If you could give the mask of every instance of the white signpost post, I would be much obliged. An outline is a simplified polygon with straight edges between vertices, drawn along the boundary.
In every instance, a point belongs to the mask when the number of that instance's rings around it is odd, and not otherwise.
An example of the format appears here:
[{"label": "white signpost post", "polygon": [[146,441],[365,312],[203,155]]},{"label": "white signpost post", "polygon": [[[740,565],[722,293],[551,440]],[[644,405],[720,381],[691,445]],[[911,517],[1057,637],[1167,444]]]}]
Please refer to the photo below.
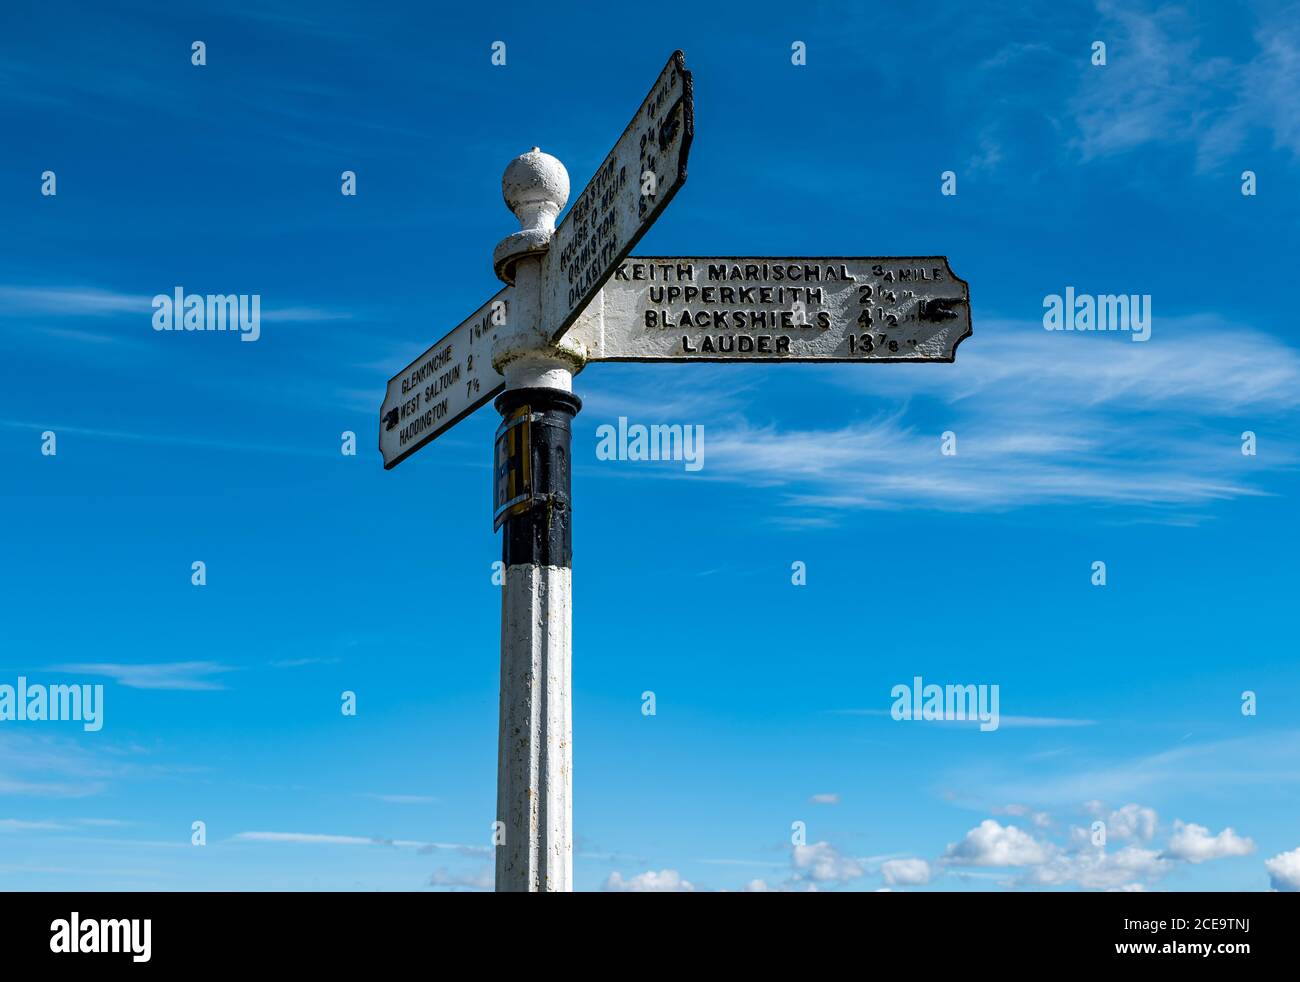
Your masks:
[{"label": "white signpost post", "polygon": [[569,196],[568,174],[558,160],[535,149],[511,161],[503,179],[503,195],[522,226],[493,250],[494,269],[507,286],[390,380],[380,412],[380,450],[389,469],[493,398],[502,418],[494,449],[494,523],[503,530],[501,682],[496,833],[497,891],[562,891],[572,889],[571,560],[571,421],[582,405],[572,391],[572,376],[590,361],[952,362],[959,342],[971,334],[968,286],[953,275],[945,257],[859,258],[821,257],[629,257],[630,251],[684,182],[694,123],[692,79],[680,51],[674,53],[627,127],[557,229],[554,223]]}]

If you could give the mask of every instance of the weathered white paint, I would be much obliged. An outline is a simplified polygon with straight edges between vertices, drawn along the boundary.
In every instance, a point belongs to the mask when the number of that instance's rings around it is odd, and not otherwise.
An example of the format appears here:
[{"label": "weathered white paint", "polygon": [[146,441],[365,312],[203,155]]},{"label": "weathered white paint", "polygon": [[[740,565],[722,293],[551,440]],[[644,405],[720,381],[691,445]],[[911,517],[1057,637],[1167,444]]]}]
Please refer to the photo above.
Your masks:
[{"label": "weathered white paint", "polygon": [[506,381],[492,364],[491,352],[498,325],[494,323],[497,303],[505,304],[501,311],[508,324],[512,311],[512,288],[506,287],[389,381],[380,413],[380,448],[386,468],[391,468],[501,392]]},{"label": "weathered white paint", "polygon": [[[571,375],[587,362],[581,339],[563,337],[609,276],[682,185],[693,126],[691,79],[680,51],[673,54],[630,123],[557,230],[554,222],[569,199],[569,175],[559,160],[535,147],[510,162],[502,179],[503,199],[520,220],[521,229],[503,239],[493,251],[493,268],[511,292],[501,293],[425,354],[431,358],[445,345],[453,345],[462,387],[401,389],[428,359],[424,355],[391,381],[381,411],[380,448],[389,469],[499,393],[507,377],[515,387],[531,383],[571,391]],[[466,332],[496,300],[507,297],[507,324],[484,345],[492,352],[488,365],[469,351]],[[554,365],[537,364],[537,355],[553,358]]]},{"label": "weathered white paint", "polygon": [[[971,333],[968,285],[953,274],[945,257],[628,257],[566,337],[585,347],[588,361],[953,361],[956,346]],[[732,350],[705,350],[704,337],[716,349],[720,338]],[[758,313],[769,318],[764,326],[747,326]],[[819,271],[817,280],[802,279],[808,267]],[[734,316],[745,317],[747,327],[736,327]],[[939,304],[952,316],[934,313]],[[861,322],[864,311],[871,317],[871,324]],[[751,269],[758,278],[744,278]]]},{"label": "weathered white paint", "polygon": [[572,393],[572,384],[573,370],[566,364],[560,364],[549,357],[537,358],[519,357],[506,365],[507,387],[511,389],[524,388],[548,388]]},{"label": "weathered white paint", "polygon": [[496,848],[496,891],[570,891],[572,887],[572,732],[571,709],[571,570],[561,568],[517,565],[507,568],[502,601],[501,674],[497,814],[505,826],[505,843]]},{"label": "weathered white paint", "polygon": [[501,241],[494,252],[494,263],[499,276],[513,283],[509,323],[495,335],[492,351],[493,367],[502,373],[508,388],[543,387],[572,391],[572,375],[585,364],[585,348],[566,338],[555,344],[543,328],[543,282],[545,257],[555,231],[554,219],[567,200],[569,185],[568,173],[558,159],[535,148],[511,161],[503,178],[503,197],[519,219],[522,229]]},{"label": "weathered white paint", "polygon": [[[496,849],[496,890],[501,891],[570,891],[572,885],[571,571],[567,568],[515,565],[508,568],[502,596],[501,669],[497,820],[504,823],[505,843]],[[583,349],[567,341],[555,346],[542,327],[543,251],[552,237],[554,219],[567,198],[569,180],[561,162],[535,149],[511,162],[502,183],[506,202],[520,220],[522,231],[502,241],[493,256],[500,276],[513,278],[513,317],[493,343],[493,360],[509,388],[551,388],[572,392],[572,374],[584,364]]]},{"label": "weathered white paint", "polygon": [[621,259],[625,257],[686,180],[685,166],[693,133],[692,82],[681,52],[674,52],[626,128],[556,230],[545,258],[543,281],[543,333],[558,340],[597,293]]},{"label": "weathered white paint", "polygon": [[515,315],[507,329],[500,331],[495,339],[492,350],[493,366],[502,373],[507,388],[552,388],[572,392],[572,376],[586,364],[586,347],[566,337],[554,344],[538,329],[539,315],[537,306],[542,259],[535,255],[524,255],[513,260]]},{"label": "weathered white paint", "polygon": [[499,278],[508,283],[515,283],[514,264],[521,256],[544,254],[555,229],[555,219],[568,200],[570,185],[567,171],[558,159],[534,147],[529,151],[514,159],[507,167],[502,180],[503,197],[507,205],[520,221],[521,229],[502,240],[494,250],[494,268]]}]

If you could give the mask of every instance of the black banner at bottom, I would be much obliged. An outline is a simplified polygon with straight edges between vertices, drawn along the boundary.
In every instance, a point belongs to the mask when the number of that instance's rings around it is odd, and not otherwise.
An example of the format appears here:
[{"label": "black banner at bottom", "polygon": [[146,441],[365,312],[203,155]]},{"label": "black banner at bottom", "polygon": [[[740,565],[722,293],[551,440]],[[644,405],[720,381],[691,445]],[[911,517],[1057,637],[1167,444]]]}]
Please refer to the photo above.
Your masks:
[{"label": "black banner at bottom", "polygon": [[1300,908],[1297,896],[1282,894],[1200,893],[1131,894],[841,893],[817,894],[700,894],[672,897],[582,894],[545,898],[473,893],[12,893],[0,895],[0,951],[10,972],[23,967],[66,973],[123,973],[286,967],[299,974],[318,965],[335,977],[340,970],[411,966],[413,957],[451,974],[504,971],[514,958],[519,969],[535,969],[537,960],[550,960],[555,971],[585,964],[630,967],[661,958],[660,971],[716,963],[733,970],[751,964],[769,969],[788,959],[807,968],[828,964],[978,971],[1017,966],[1061,967],[1132,966],[1139,971],[1205,969],[1221,975],[1296,964],[1293,933]]}]

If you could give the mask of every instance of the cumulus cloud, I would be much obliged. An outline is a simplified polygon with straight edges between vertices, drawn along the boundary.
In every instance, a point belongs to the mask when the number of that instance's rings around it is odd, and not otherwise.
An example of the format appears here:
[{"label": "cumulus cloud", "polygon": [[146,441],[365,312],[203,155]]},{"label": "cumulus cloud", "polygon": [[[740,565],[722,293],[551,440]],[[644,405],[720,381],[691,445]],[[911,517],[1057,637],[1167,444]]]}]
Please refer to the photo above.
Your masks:
[{"label": "cumulus cloud", "polygon": [[949,845],[942,859],[946,863],[958,866],[1030,866],[1044,863],[1049,859],[1051,848],[1014,825],[1003,826],[993,819],[986,819],[975,828],[969,831],[961,842]]},{"label": "cumulus cloud", "polygon": [[649,870],[626,879],[617,871],[611,872],[602,889],[612,892],[691,892],[695,890],[694,885],[683,878],[677,870],[665,869],[660,871]]},{"label": "cumulus cloud", "polygon": [[[1246,854],[1254,850],[1254,843],[1228,827],[1214,836],[1203,826],[1175,821],[1170,839],[1163,850],[1144,845],[1153,841],[1158,829],[1158,815],[1154,809],[1133,802],[1109,811],[1101,801],[1084,802],[1083,811],[1105,822],[1106,839],[1096,842],[1091,828],[1076,826],[1070,827],[1065,848],[1051,847],[1048,861],[1029,870],[1018,882],[1021,886],[1057,886],[1075,884],[1083,888],[1113,891],[1142,891],[1172,871],[1179,862],[1198,863],[1213,859]],[[1122,848],[1112,848],[1122,842]]]},{"label": "cumulus cloud", "polygon": [[[1105,822],[1106,836],[1103,841],[1089,826],[1071,826],[1052,837],[1050,816],[1021,803],[993,807],[993,813],[1031,819],[1043,830],[1037,833],[986,818],[959,842],[950,844],[938,861],[950,876],[995,879],[1003,886],[1030,888],[1074,886],[1089,890],[1134,892],[1148,889],[1184,863],[1197,864],[1213,859],[1246,855],[1255,850],[1255,842],[1227,827],[1215,835],[1202,825],[1177,821],[1163,850],[1152,843],[1159,830],[1159,818],[1155,809],[1133,802],[1111,810],[1100,800],[1089,800],[1081,808],[1087,815]],[[1300,848],[1269,859],[1265,864],[1276,890],[1300,890]],[[886,885],[924,881],[904,879],[908,872],[929,867],[922,860],[892,860],[881,864]],[[1023,871],[1013,874],[968,872],[973,867],[1019,867]]]},{"label": "cumulus cloud", "polygon": [[1265,861],[1265,867],[1270,875],[1272,889],[1282,892],[1300,892],[1300,847],[1288,852],[1284,852]]},{"label": "cumulus cloud", "polygon": [[1058,886],[1074,883],[1087,889],[1130,890],[1141,880],[1153,880],[1165,874],[1173,865],[1156,851],[1131,845],[1110,853],[1100,849],[1054,854],[1046,863],[1033,869],[1023,881],[1027,884],[1041,886]]},{"label": "cumulus cloud", "polygon": [[1171,858],[1184,860],[1194,864],[1210,860],[1235,856],[1244,856],[1254,851],[1255,845],[1251,839],[1238,836],[1231,827],[1227,827],[1217,835],[1211,835],[1206,827],[1192,823],[1184,823],[1175,819],[1174,830],[1164,854]]},{"label": "cumulus cloud", "polygon": [[816,882],[846,882],[864,875],[865,869],[858,860],[844,856],[826,841],[811,845],[795,846],[792,855],[792,859],[795,869]]},{"label": "cumulus cloud", "polygon": [[1111,812],[1106,821],[1107,835],[1109,839],[1125,840],[1135,838],[1141,841],[1148,841],[1154,837],[1157,823],[1157,813],[1152,809],[1131,803]]},{"label": "cumulus cloud", "polygon": [[928,883],[931,878],[931,869],[929,863],[921,859],[910,858],[904,859],[888,860],[882,864],[881,870],[885,883],[889,885],[920,885]]}]

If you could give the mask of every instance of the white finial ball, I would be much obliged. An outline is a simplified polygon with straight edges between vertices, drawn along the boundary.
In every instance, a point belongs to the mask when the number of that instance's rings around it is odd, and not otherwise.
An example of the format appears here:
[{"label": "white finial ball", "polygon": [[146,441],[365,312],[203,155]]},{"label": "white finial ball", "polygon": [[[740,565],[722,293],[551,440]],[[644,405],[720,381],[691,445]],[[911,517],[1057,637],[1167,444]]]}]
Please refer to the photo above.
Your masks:
[{"label": "white finial ball", "polygon": [[553,227],[554,221],[568,200],[570,189],[569,176],[561,161],[535,147],[510,162],[506,169],[502,180],[503,196],[507,205],[518,218],[524,228],[544,226]]}]

